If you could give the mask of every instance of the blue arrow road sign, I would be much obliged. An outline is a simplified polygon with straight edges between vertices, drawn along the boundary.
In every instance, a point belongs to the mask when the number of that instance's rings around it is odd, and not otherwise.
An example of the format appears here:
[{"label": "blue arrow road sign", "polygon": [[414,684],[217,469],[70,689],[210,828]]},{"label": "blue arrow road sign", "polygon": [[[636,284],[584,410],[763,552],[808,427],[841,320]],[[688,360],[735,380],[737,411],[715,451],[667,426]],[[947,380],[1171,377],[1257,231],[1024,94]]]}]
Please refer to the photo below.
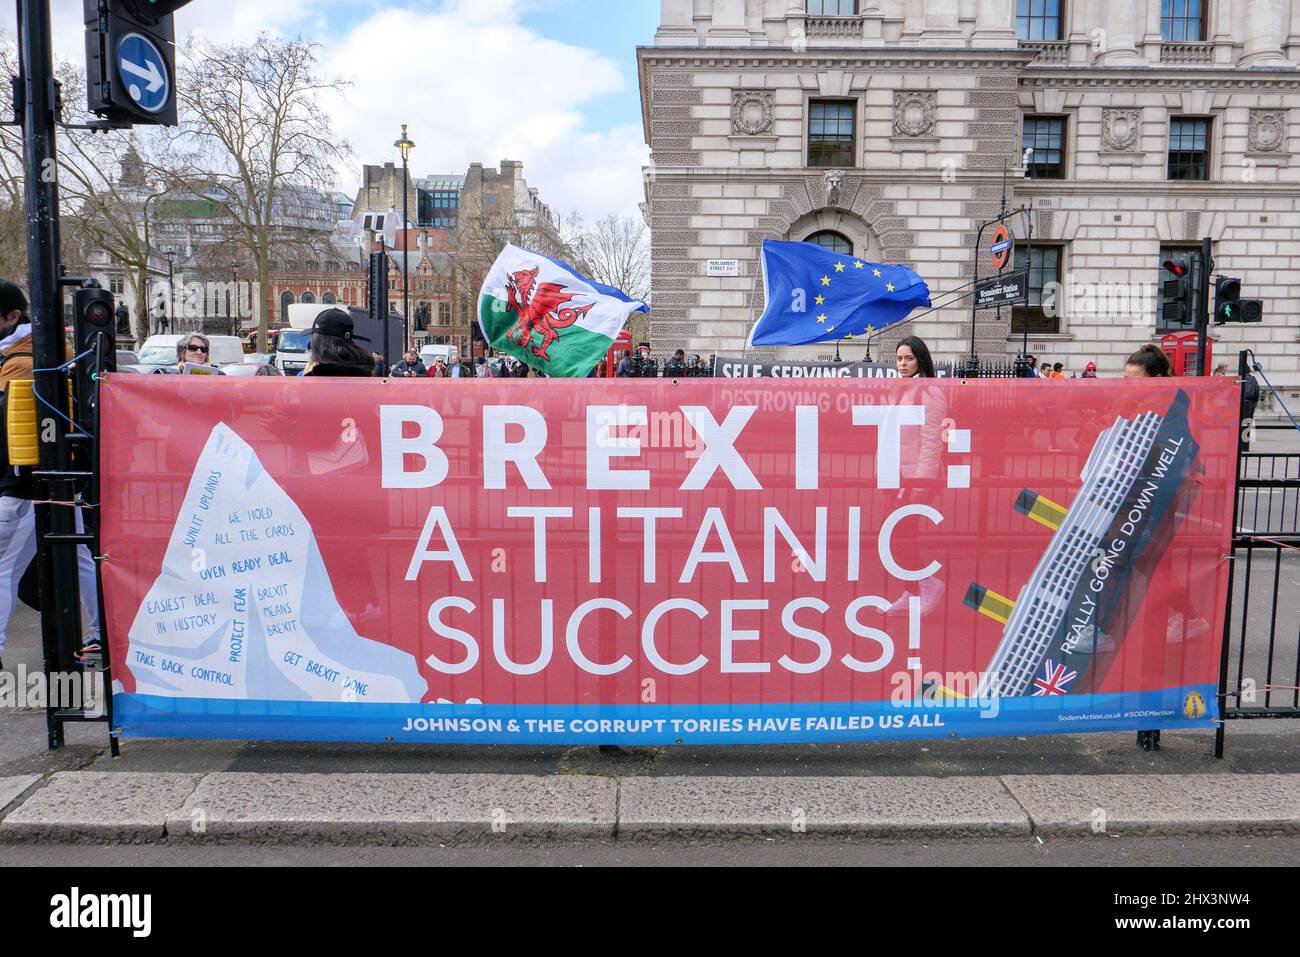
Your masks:
[{"label": "blue arrow road sign", "polygon": [[136,105],[149,113],[158,113],[166,107],[170,99],[170,81],[166,59],[155,43],[139,33],[128,33],[118,43],[117,60],[119,74],[123,85]]}]

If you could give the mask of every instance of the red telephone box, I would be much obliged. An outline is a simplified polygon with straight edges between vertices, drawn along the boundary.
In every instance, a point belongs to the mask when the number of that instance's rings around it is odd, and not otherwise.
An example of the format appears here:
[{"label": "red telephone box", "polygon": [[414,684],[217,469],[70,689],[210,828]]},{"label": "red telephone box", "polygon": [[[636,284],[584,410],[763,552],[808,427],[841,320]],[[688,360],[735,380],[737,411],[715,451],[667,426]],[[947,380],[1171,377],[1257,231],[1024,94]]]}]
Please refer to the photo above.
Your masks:
[{"label": "red telephone box", "polygon": [[[1194,332],[1180,332],[1167,335],[1161,340],[1161,346],[1171,359],[1174,376],[1198,376],[1200,372],[1197,367],[1198,334]],[[1207,338],[1205,364],[1207,369],[1213,368],[1213,340]]]},{"label": "red telephone box", "polygon": [[616,376],[618,365],[623,357],[624,353],[632,351],[632,339],[631,332],[625,329],[621,331],[606,356],[597,367],[597,377],[606,378],[612,378]]}]

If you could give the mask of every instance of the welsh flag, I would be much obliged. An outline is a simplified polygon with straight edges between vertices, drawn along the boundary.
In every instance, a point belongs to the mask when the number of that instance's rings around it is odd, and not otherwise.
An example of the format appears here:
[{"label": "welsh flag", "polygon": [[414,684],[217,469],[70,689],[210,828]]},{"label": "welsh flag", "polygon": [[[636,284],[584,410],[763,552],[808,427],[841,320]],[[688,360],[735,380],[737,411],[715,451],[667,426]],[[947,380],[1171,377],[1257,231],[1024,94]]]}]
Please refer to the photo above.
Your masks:
[{"label": "welsh flag", "polygon": [[479,299],[479,320],[485,338],[495,350],[516,358],[553,378],[585,378],[608,352],[632,312],[648,312],[648,304],[630,298],[622,292],[583,277],[567,265],[537,253],[508,244],[486,277]]}]

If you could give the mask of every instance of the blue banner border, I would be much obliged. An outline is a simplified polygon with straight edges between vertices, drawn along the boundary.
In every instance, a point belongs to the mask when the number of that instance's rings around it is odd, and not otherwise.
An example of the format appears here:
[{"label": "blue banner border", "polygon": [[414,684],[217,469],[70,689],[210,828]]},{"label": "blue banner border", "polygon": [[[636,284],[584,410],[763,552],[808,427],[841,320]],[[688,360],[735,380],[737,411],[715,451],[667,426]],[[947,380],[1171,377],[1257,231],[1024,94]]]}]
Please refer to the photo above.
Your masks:
[{"label": "blue banner border", "polygon": [[[1215,685],[1195,685],[1149,692],[998,699],[996,715],[973,699],[945,702],[847,702],[714,705],[421,705],[182,699],[121,693],[114,695],[114,723],[120,736],[231,740],[562,746],[608,744],[633,746],[782,744],[1011,736],[1095,732],[1214,728],[1219,722]],[[527,722],[551,722],[544,729]]]}]

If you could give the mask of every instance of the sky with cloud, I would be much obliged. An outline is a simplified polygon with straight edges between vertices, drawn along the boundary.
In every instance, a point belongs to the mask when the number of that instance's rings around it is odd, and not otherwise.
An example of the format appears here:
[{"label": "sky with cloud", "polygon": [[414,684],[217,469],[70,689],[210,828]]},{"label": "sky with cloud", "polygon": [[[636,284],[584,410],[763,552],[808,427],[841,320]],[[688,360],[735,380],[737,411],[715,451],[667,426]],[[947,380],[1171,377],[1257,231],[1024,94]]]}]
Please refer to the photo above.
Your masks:
[{"label": "sky with cloud", "polygon": [[[337,136],[353,144],[353,169],[340,171],[338,189],[350,193],[358,187],[360,164],[401,160],[393,145],[404,122],[417,149],[412,154],[412,176],[463,172],[471,161],[494,167],[502,159],[522,160],[529,184],[540,189],[543,200],[562,213],[577,211],[590,220],[611,212],[632,216],[642,198],[641,169],[649,159],[642,133],[634,47],[651,42],[660,11],[657,0],[221,0],[196,0],[175,14],[179,41],[195,31],[216,42],[239,41],[264,30],[287,37],[305,36],[320,43],[322,69],[352,82],[341,101],[329,105]],[[52,0],[56,57],[84,63],[82,0]],[[14,5],[0,5],[0,29],[14,34]]]}]

